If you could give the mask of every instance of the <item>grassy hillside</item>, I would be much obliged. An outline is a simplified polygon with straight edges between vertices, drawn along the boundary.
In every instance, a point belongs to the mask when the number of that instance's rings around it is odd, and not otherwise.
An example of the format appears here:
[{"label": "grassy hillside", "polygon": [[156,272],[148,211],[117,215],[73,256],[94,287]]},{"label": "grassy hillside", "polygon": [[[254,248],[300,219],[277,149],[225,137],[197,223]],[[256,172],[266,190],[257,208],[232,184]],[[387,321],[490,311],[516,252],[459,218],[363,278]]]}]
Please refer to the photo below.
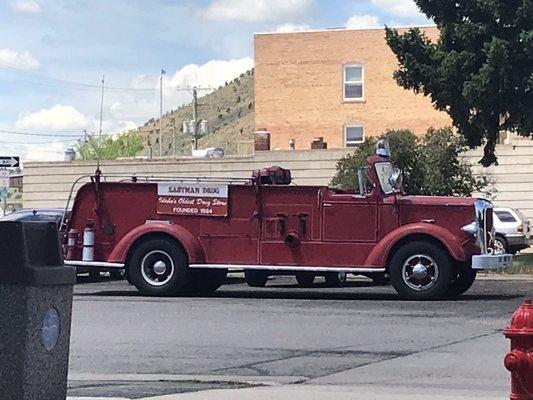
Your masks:
[{"label": "grassy hillside", "polygon": [[[198,120],[207,119],[208,133],[200,138],[198,148],[219,147],[224,149],[227,154],[248,153],[251,146],[249,142],[253,139],[253,127],[254,123],[253,112],[254,108],[253,97],[253,69],[243,74],[239,77],[205,96],[198,98]],[[176,156],[191,155],[191,143],[192,135],[183,133],[183,121],[192,119],[193,112],[191,104],[187,104],[165,114],[162,119],[163,133],[163,155],[172,155],[173,129],[170,118],[175,117],[176,145]],[[152,144],[154,158],[159,155],[159,118],[153,118],[137,129],[137,133],[143,137],[145,146],[142,154],[147,154],[149,140]]]}]

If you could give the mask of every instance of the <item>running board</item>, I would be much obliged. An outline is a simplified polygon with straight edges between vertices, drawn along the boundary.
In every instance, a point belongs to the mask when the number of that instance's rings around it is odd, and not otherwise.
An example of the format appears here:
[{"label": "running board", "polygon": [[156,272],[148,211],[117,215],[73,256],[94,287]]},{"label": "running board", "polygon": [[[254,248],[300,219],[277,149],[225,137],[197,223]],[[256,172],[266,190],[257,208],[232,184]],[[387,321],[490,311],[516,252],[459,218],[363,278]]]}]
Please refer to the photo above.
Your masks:
[{"label": "running board", "polygon": [[102,262],[94,261],[83,261],[65,260],[64,263],[66,265],[78,267],[84,267],[107,268],[124,268],[125,264],[121,263]]},{"label": "running board", "polygon": [[343,272],[359,274],[372,273],[384,273],[386,268],[353,268],[349,267],[345,268],[337,267],[320,267],[298,266],[263,265],[258,265],[254,264],[250,265],[243,265],[233,264],[229,265],[225,264],[190,264],[189,267],[194,269],[198,268],[203,269],[221,269],[238,270],[247,269],[260,270],[283,271],[297,272],[301,271],[318,272]]}]

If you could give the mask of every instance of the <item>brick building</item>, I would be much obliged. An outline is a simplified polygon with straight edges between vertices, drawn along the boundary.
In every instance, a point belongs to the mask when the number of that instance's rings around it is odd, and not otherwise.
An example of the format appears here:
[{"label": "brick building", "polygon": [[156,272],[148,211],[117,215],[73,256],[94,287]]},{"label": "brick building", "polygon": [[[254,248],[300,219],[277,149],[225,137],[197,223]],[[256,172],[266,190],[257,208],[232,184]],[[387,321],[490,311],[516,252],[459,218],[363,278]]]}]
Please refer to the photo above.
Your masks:
[{"label": "brick building", "polygon": [[[430,125],[436,128],[452,124],[446,113],[436,111],[428,98],[403,89],[397,85],[392,76],[397,66],[396,58],[386,43],[383,29],[354,30],[336,29],[332,30],[286,33],[272,33],[256,34],[254,38],[255,64],[255,130],[266,128],[271,134],[271,148],[288,149],[290,139],[294,139],[296,149],[307,149],[315,137],[323,136],[329,148],[351,147],[362,141],[364,137],[378,135],[387,129],[406,128],[422,135]],[[432,41],[439,35],[436,27],[423,28]]]}]

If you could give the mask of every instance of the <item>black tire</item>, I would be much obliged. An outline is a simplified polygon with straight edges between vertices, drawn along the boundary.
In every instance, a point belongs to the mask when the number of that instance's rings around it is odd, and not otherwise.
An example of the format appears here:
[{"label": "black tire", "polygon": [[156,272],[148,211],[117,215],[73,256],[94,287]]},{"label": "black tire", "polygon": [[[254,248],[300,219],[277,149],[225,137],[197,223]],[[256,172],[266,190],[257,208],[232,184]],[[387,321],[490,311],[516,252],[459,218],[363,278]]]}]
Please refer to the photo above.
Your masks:
[{"label": "black tire", "polygon": [[445,297],[453,277],[452,262],[448,253],[440,247],[434,244],[423,241],[407,242],[397,250],[392,257],[389,270],[391,282],[393,286],[401,298],[412,300],[433,300]]},{"label": "black tire", "polygon": [[332,287],[341,287],[345,285],[346,281],[346,273],[344,272],[333,272],[331,273],[327,273],[325,276],[325,281],[327,286]]},{"label": "black tire", "polygon": [[375,274],[369,275],[369,278],[374,282],[372,283],[376,286],[386,286],[390,284],[390,278],[387,274],[383,274],[379,273],[380,274]]},{"label": "black tire", "polygon": [[89,270],[89,280],[92,281],[98,281],[100,278],[100,270],[92,268],[92,269]]},{"label": "black tire", "polygon": [[268,272],[260,270],[245,270],[245,280],[249,287],[263,287],[266,285],[268,278],[269,277]]},{"label": "black tire", "polygon": [[196,269],[192,271],[192,290],[194,294],[206,295],[215,292],[225,282],[228,270],[226,269],[202,269],[196,270]]},{"label": "black tire", "polygon": [[509,249],[508,244],[505,238],[501,236],[497,235],[494,240],[494,246],[495,254],[503,254],[500,252],[498,252],[498,249],[502,249],[504,253],[509,253]]},{"label": "black tire", "polygon": [[304,287],[310,287],[313,285],[315,278],[315,274],[308,272],[299,272],[301,273],[296,273],[295,276],[297,282],[299,286]]},{"label": "black tire", "polygon": [[469,266],[463,266],[460,271],[450,285],[448,289],[447,295],[450,297],[456,297],[462,294],[468,290],[472,286],[476,279],[477,271],[473,269]]},{"label": "black tire", "polygon": [[[188,264],[187,256],[179,244],[175,241],[163,238],[155,238],[142,241],[134,250],[127,266],[129,278],[142,295],[157,296],[174,296],[186,294],[191,288],[191,274]],[[159,262],[163,262],[164,266],[160,265],[155,265]]]},{"label": "black tire", "polygon": [[113,269],[109,271],[110,277],[111,279],[120,280],[124,279],[125,274],[123,269],[121,268],[116,268],[118,269]]}]

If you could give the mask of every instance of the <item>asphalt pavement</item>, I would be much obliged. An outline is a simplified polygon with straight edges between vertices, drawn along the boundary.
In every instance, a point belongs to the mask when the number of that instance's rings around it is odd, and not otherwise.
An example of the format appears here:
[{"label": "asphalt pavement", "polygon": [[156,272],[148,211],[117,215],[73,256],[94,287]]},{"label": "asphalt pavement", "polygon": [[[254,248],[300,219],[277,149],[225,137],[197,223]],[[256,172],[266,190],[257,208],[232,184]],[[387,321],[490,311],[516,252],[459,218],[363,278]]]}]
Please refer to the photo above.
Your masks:
[{"label": "asphalt pavement", "polygon": [[298,288],[292,277],[275,277],[262,289],[248,288],[240,275],[233,275],[219,291],[207,297],[159,298],[142,297],[124,281],[108,281],[78,284],[75,288],[68,395],[73,398],[114,398],[137,399],[152,398],[171,399],[251,399],[274,398],[301,399],[410,398],[506,398],[509,390],[509,375],[501,363],[510,345],[502,333],[510,317],[526,296],[533,296],[533,280],[504,280],[478,279],[471,290],[457,300],[421,302],[399,300],[391,287],[375,286],[365,279],[352,279],[344,288],[327,288],[322,283],[308,289]]}]

